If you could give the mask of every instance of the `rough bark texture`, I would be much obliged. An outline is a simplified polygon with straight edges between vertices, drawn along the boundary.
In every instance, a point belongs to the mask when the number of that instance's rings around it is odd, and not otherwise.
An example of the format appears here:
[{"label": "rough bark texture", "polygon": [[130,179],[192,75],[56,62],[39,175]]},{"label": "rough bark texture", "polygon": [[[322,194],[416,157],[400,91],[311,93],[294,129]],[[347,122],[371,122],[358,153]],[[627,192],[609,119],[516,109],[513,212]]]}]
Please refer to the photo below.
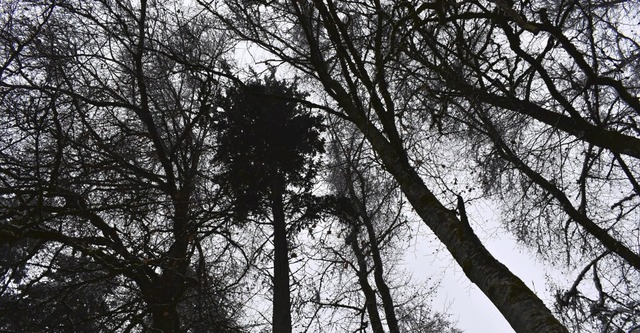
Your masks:
[{"label": "rough bark texture", "polygon": [[283,205],[284,185],[282,180],[275,180],[271,190],[271,194],[274,234],[273,238],[274,244],[274,264],[273,287],[273,319],[272,324],[274,333],[289,333],[292,331],[290,310],[291,306],[290,297],[289,274],[288,253],[288,244],[286,230],[286,224]]}]

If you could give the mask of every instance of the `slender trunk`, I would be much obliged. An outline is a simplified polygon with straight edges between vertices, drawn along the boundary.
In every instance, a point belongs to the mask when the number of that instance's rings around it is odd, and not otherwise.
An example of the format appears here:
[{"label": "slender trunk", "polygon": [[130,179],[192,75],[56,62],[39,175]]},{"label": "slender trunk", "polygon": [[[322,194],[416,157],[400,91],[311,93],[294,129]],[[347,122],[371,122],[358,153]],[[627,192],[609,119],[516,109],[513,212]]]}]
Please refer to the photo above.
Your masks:
[{"label": "slender trunk", "polygon": [[374,333],[384,333],[382,322],[378,310],[375,292],[369,283],[368,278],[368,268],[366,263],[365,256],[358,244],[357,229],[357,221],[350,221],[354,224],[350,233],[346,240],[346,241],[356,256],[358,268],[357,273],[359,283],[365,297],[365,306],[371,322],[371,327]]},{"label": "slender trunk", "polygon": [[271,200],[273,219],[274,237],[273,235],[274,251],[273,299],[273,320],[272,324],[274,333],[288,333],[292,332],[290,307],[291,309],[289,278],[288,246],[283,198],[284,194],[284,181],[281,177],[277,177],[271,188]]},{"label": "slender trunk", "polygon": [[384,278],[384,269],[379,246],[372,220],[369,215],[369,213],[363,203],[359,200],[352,183],[349,186],[349,193],[355,209],[360,216],[365,227],[369,241],[371,253],[374,265],[374,275],[375,283],[381,296],[388,328],[390,333],[398,333],[400,332],[396,315],[393,299],[389,288]]},{"label": "slender trunk", "polygon": [[390,333],[398,333],[400,332],[397,319],[395,312],[394,303],[388,286],[384,278],[384,271],[382,259],[378,245],[378,243],[372,223],[368,216],[364,216],[363,218],[369,239],[369,241],[371,248],[371,254],[374,264],[374,276],[376,285],[380,293],[387,323]]}]

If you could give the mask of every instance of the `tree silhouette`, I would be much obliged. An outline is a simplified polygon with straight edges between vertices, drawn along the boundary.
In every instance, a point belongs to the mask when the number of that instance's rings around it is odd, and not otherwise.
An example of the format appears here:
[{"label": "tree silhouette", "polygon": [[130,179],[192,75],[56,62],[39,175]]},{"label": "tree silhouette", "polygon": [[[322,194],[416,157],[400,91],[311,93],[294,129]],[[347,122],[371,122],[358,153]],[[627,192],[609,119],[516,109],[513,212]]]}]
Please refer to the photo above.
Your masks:
[{"label": "tree silhouette", "polygon": [[[218,125],[220,129],[218,140],[220,146],[217,157],[223,164],[223,171],[219,178],[234,199],[236,218],[241,219],[249,214],[265,216],[270,212],[273,229],[274,264],[273,281],[273,332],[291,332],[291,307],[289,275],[289,238],[293,229],[300,229],[299,225],[287,224],[287,218],[297,214],[303,214],[299,221],[315,218],[313,196],[309,195],[317,170],[316,155],[323,152],[323,141],[320,135],[323,127],[321,118],[303,109],[298,102],[306,96],[297,91],[295,85],[279,81],[272,75],[262,82],[256,81],[229,89],[221,105],[222,115]],[[295,202],[294,206],[286,203]]]},{"label": "tree silhouette", "polygon": [[[471,226],[463,220],[423,177],[413,158],[416,151],[429,141],[413,141],[412,136],[423,134],[424,121],[414,114],[423,109],[412,100],[403,98],[403,94],[411,93],[413,81],[405,80],[403,46],[399,28],[389,19],[408,15],[402,4],[375,2],[370,6],[362,2],[311,2],[271,3],[265,11],[248,10],[242,1],[228,0],[227,5],[232,8],[233,16],[225,15],[210,6],[210,10],[247,41],[257,44],[286,63],[306,74],[311,86],[324,90],[320,93],[331,101],[327,103],[343,118],[355,124],[368,141],[387,171],[395,178],[407,199],[424,222],[443,243],[467,275],[494,304],[517,332],[566,332],[566,328],[558,321],[540,298],[486,249]],[[285,23],[290,29],[280,29]]]},{"label": "tree silhouette", "polygon": [[0,328],[3,332],[34,331],[61,332],[94,331],[113,331],[123,323],[122,317],[110,312],[109,302],[117,302],[119,282],[86,257],[63,254],[58,254],[43,278],[20,286],[21,291],[0,297],[0,315],[3,319]]},{"label": "tree silhouette", "polygon": [[[592,326],[594,331],[636,329],[639,307],[637,282],[640,272],[637,219],[640,196],[638,161],[640,157],[638,79],[638,32],[630,26],[627,17],[638,17],[639,6],[627,2],[465,1],[338,2],[324,1],[258,4],[234,0],[226,0],[231,15],[216,8],[207,7],[244,40],[261,47],[273,56],[274,64],[285,63],[303,76],[341,117],[357,125],[388,172],[392,174],[418,214],[451,253],[469,279],[481,289],[517,332],[566,332],[565,324],[577,329]],[[482,188],[477,195],[497,200],[503,207],[503,225],[548,260],[575,270],[576,283],[558,292],[560,314],[557,318],[533,291],[488,252],[462,214],[452,210],[463,190],[451,171],[460,168],[468,179],[468,188]]]},{"label": "tree silhouette", "polygon": [[[56,315],[38,319],[53,325],[59,319],[66,330],[84,331],[99,327],[105,331],[150,331],[176,332],[212,323],[199,314],[214,311],[208,304],[235,284],[232,277],[242,274],[242,266],[224,266],[217,263],[233,256],[236,247],[217,247],[227,241],[219,192],[211,185],[215,170],[208,163],[215,155],[210,110],[223,80],[216,70],[222,67],[221,54],[226,47],[209,19],[191,14],[175,1],[108,2],[65,1],[3,2],[1,19],[0,131],[0,242],[12,250],[1,258],[2,282],[2,307],[12,304],[18,309],[38,304],[50,305]],[[225,310],[214,312],[233,327],[235,304],[222,296],[219,302]],[[105,294],[109,302],[102,302],[104,285],[112,286],[118,297]],[[107,317],[114,327],[99,326]],[[1,311],[0,316],[12,316],[12,311]],[[91,310],[91,314],[79,312],[79,308]],[[73,279],[80,283],[74,292]],[[86,265],[72,265],[74,259]]]}]

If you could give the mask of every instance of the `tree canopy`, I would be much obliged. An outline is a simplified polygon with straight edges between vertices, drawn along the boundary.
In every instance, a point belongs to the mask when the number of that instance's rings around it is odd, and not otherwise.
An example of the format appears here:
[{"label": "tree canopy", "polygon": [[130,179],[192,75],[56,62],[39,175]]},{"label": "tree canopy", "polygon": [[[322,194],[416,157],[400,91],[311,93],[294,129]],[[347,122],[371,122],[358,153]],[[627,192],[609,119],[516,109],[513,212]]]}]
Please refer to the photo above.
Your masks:
[{"label": "tree canopy", "polygon": [[[272,315],[273,331],[285,333],[292,331],[291,309],[291,297],[289,277],[289,244],[297,229],[317,218],[314,198],[310,191],[314,181],[318,162],[316,155],[324,152],[323,141],[320,137],[323,126],[321,117],[309,113],[298,104],[306,96],[296,91],[296,87],[277,80],[272,75],[263,82],[254,82],[230,89],[226,92],[222,106],[222,116],[218,123],[218,144],[217,156],[225,170],[219,175],[219,183],[231,193],[237,218],[246,218],[250,212],[258,216],[270,216],[273,232],[272,242],[274,251],[273,260],[273,311]],[[290,222],[295,216],[297,226]]]},{"label": "tree canopy", "polygon": [[[516,332],[632,332],[640,328],[640,184],[638,180],[640,151],[639,3],[632,1],[502,1],[249,1],[242,0],[154,1],[9,0],[0,4],[0,318],[0,330],[151,332],[326,331],[400,332],[406,330],[456,330],[444,315],[428,309],[429,292],[412,299],[392,270],[419,220],[441,243],[468,278],[484,293]],[[535,292],[490,253],[478,233],[478,217],[468,208],[483,202],[493,202],[502,210],[496,221],[542,260],[565,272],[571,281],[549,281],[550,293]]]},{"label": "tree canopy", "polygon": [[298,92],[295,87],[279,81],[273,77],[268,77],[262,82],[258,81],[232,87],[227,90],[219,106],[221,110],[218,125],[218,144],[217,157],[223,164],[224,169],[219,176],[219,182],[229,188],[236,198],[236,208],[244,213],[259,210],[271,190],[274,181],[280,180],[302,192],[308,192],[318,171],[314,166],[317,162],[318,155],[324,151],[323,142],[320,136],[323,128],[322,117],[318,115],[313,115],[300,106],[299,102],[304,100],[305,94]]}]

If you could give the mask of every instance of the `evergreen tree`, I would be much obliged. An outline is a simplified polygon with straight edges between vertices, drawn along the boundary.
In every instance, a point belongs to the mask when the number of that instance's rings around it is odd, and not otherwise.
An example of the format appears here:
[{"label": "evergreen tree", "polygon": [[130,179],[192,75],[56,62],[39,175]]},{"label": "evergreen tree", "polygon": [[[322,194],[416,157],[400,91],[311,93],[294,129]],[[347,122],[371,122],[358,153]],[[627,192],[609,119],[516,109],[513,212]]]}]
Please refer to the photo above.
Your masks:
[{"label": "evergreen tree", "polygon": [[301,227],[287,222],[288,218],[298,214],[298,222],[315,218],[314,198],[310,193],[317,167],[317,154],[323,152],[322,127],[322,118],[312,114],[299,105],[306,95],[297,90],[295,85],[279,81],[273,75],[262,82],[258,81],[229,89],[222,104],[223,112],[218,125],[220,129],[218,141],[220,145],[217,157],[224,166],[219,181],[234,199],[236,217],[241,218],[250,214],[266,217],[270,212],[273,229],[274,264],[273,283],[273,332],[291,332],[291,307],[289,273],[289,238],[292,230]]}]

